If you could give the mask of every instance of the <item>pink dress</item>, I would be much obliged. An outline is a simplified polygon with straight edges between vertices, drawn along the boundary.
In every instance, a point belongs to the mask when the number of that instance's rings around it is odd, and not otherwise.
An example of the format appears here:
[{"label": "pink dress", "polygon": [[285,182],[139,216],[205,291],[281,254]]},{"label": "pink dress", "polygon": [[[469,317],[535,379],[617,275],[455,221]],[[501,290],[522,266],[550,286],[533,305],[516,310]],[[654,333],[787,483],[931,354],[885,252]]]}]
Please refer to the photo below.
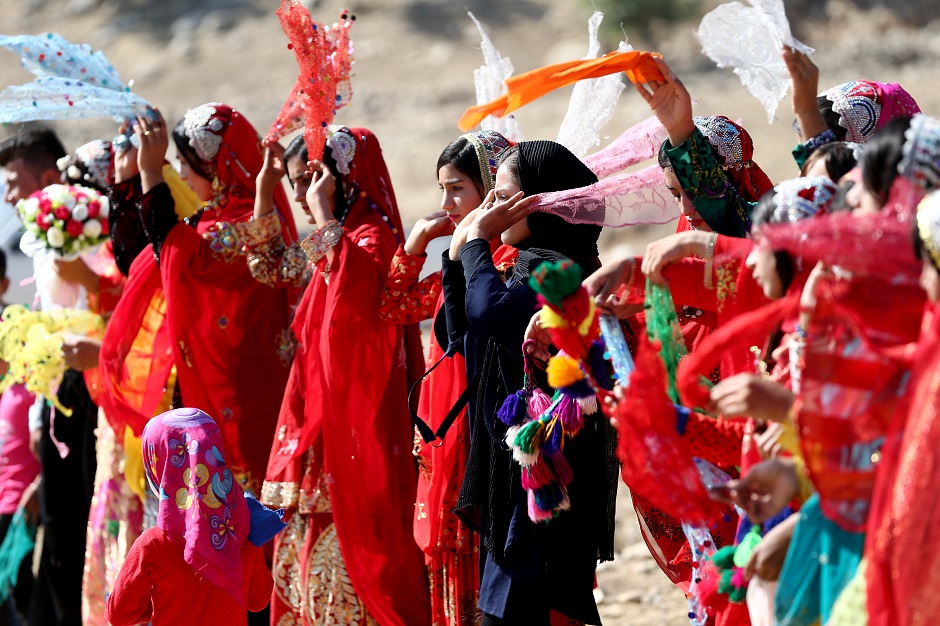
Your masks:
[{"label": "pink dress", "polygon": [[29,448],[30,435],[28,426],[29,410],[34,401],[34,396],[26,390],[24,386],[17,384],[9,387],[0,397],[0,515],[12,515],[16,510],[24,490],[29,486],[39,473],[40,467],[38,461]]}]

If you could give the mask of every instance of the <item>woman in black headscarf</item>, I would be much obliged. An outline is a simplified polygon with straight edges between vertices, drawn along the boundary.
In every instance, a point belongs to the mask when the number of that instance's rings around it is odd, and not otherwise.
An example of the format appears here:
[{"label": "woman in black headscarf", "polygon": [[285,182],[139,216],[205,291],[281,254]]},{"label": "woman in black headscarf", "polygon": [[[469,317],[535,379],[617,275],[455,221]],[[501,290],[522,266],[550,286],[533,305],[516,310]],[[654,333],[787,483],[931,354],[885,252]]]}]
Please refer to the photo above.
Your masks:
[{"label": "woman in black headscarf", "polygon": [[[553,141],[524,142],[507,151],[498,170],[494,192],[461,224],[444,259],[443,276],[447,329],[437,325],[438,339],[466,355],[469,381],[478,386],[470,401],[471,449],[457,512],[482,533],[480,606],[484,624],[549,624],[551,610],[589,624],[601,623],[592,592],[596,562],[613,559],[614,508],[618,469],[613,431],[599,413],[586,418],[586,427],[565,445],[565,453],[576,478],[569,488],[571,508],[546,523],[534,524],[528,517],[525,491],[521,488],[521,470],[505,444],[506,427],[495,416],[501,401],[523,385],[522,345],[527,324],[537,307],[536,297],[527,284],[530,275],[541,262],[571,259],[583,268],[586,276],[599,266],[597,244],[601,227],[569,224],[556,215],[531,212],[531,195],[575,188],[597,183],[597,178],[573,153]],[[505,283],[494,266],[488,242],[501,233],[502,242],[519,249],[518,261]],[[551,395],[544,377],[537,383]]]}]

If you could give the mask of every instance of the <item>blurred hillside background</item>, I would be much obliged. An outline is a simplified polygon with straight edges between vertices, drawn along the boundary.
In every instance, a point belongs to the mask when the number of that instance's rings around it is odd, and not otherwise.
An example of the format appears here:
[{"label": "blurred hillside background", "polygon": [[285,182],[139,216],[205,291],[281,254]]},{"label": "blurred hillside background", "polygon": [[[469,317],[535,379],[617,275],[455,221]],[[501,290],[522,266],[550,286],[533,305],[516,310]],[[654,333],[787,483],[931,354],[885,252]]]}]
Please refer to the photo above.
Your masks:
[{"label": "blurred hillside background", "polygon": [[[336,122],[371,128],[381,140],[406,225],[439,207],[435,163],[442,148],[460,134],[455,123],[466,106],[474,103],[473,70],[482,63],[478,34],[466,11],[475,13],[502,54],[511,58],[517,74],[544,64],[580,58],[587,52],[587,20],[594,6],[606,13],[603,31],[606,52],[625,36],[635,48],[661,52],[697,99],[696,114],[722,114],[744,122],[756,142],[756,160],[775,181],[794,176],[795,169],[789,154],[794,141],[789,99],[781,103],[775,123],[768,126],[764,111],[730,70],[719,70],[703,55],[693,33],[702,14],[721,3],[714,0],[594,0],[477,0],[310,0],[314,18],[331,24],[345,7],[358,17],[352,31],[355,48],[353,104],[340,112]],[[207,101],[221,101],[239,108],[263,135],[291,89],[298,71],[275,16],[275,0],[0,0],[0,30],[5,34],[59,32],[69,39],[103,49],[125,80],[135,80],[134,89],[162,109],[171,125],[189,108]],[[793,34],[817,50],[813,60],[821,67],[820,88],[855,78],[902,83],[928,113],[940,114],[940,3],[935,0],[785,0]],[[654,566],[637,534],[635,518],[624,508],[620,541],[624,559],[600,572],[600,594],[607,624],[686,624],[683,598]],[[553,93],[517,113],[528,139],[554,139],[566,110],[570,88]],[[54,124],[68,148],[115,134],[115,124],[107,118]],[[616,115],[604,130],[609,140],[650,112],[630,86],[623,93]],[[605,232],[605,250],[621,245],[639,253],[650,239],[674,226]],[[0,50],[0,87],[30,80],[14,55]],[[10,261],[15,280],[31,274],[29,266],[14,251]],[[0,217],[0,237],[9,251],[18,239],[10,222],[5,230]],[[18,290],[9,300],[29,300],[29,287]],[[0,137],[16,133],[17,127],[0,128]]]}]

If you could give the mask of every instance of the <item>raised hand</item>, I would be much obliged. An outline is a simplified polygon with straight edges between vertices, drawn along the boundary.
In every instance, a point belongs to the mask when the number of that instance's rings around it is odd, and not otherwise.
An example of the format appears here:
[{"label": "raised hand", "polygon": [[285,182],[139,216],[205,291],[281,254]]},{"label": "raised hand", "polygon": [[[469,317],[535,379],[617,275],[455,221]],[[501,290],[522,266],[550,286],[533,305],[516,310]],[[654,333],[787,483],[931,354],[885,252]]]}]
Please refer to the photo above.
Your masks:
[{"label": "raised hand", "polygon": [[476,215],[469,227],[467,241],[480,238],[490,241],[499,236],[510,227],[524,219],[533,211],[532,206],[536,200],[536,196],[524,197],[524,192],[520,191],[506,199],[493,203],[484,203],[484,210]]},{"label": "raised hand", "polygon": [[665,78],[665,82],[655,81],[644,83],[634,84],[635,88],[649,105],[653,112],[666,129],[672,146],[676,147],[684,143],[692,134],[695,128],[692,117],[692,104],[691,97],[684,85],[661,58],[654,58],[656,63]]},{"label": "raised hand", "polygon": [[307,191],[306,200],[318,227],[322,227],[329,221],[335,219],[334,195],[336,190],[337,181],[327,165],[323,161],[315,160],[307,163],[308,171],[312,172],[312,181]]},{"label": "raised hand", "polygon": [[169,143],[169,139],[164,118],[158,108],[153,108],[154,117],[146,116],[139,116],[134,129],[140,141],[140,148],[137,154],[138,167],[141,175],[142,188],[145,193],[163,181],[162,171]]},{"label": "raised hand", "polygon": [[404,246],[406,254],[423,255],[429,242],[438,238],[454,234],[456,226],[445,211],[437,211],[418,220],[412,230]]},{"label": "raised hand", "polygon": [[782,50],[782,56],[793,82],[792,97],[792,106],[800,131],[801,141],[805,142],[826,130],[827,125],[818,108],[817,99],[819,72],[818,67],[802,52],[786,46]]}]

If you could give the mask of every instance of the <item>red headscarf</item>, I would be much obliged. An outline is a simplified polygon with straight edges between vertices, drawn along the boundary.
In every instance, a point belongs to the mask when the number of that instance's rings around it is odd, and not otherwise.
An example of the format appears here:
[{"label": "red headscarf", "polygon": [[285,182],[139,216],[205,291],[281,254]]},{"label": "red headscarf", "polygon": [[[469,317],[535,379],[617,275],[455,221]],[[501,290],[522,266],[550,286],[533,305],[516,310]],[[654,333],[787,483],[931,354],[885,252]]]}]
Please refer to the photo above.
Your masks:
[{"label": "red headscarf", "polygon": [[[224,104],[208,103],[187,112],[183,124],[191,153],[201,160],[201,169],[216,173],[219,191],[194,228],[180,222],[171,230],[162,245],[159,266],[147,249],[133,263],[125,291],[106,333],[101,356],[104,378],[123,417],[137,432],[158,407],[171,366],[175,364],[184,403],[217,416],[232,470],[238,474],[248,472],[259,482],[266,468],[265,442],[273,440],[275,420],[290,366],[277,351],[288,325],[290,303],[295,293],[262,285],[253,278],[242,255],[235,224],[248,220],[253,210],[256,177],[264,161],[256,129],[238,112]],[[284,190],[278,185],[274,199],[286,241],[294,241],[296,233]]]},{"label": "red headscarf", "polygon": [[[323,276],[327,259],[319,260],[320,274],[315,275],[298,306],[293,326],[300,343],[279,420],[278,437],[272,449],[267,480],[280,483],[297,477],[302,456],[313,447],[316,466],[305,473],[317,478],[321,470],[329,476],[332,513],[344,560],[354,588],[370,614],[381,624],[402,625],[429,623],[426,569],[411,532],[417,473],[411,451],[413,430],[407,402],[406,364],[409,352],[421,359],[420,344],[407,340],[406,328],[382,321],[378,313],[381,293],[402,227],[391,182],[377,138],[365,128],[333,129],[327,143],[341,171],[346,166],[350,172],[342,177],[351,202],[345,217],[343,236],[333,249],[328,283]],[[311,546],[305,545],[302,561],[308,557]]]}]

